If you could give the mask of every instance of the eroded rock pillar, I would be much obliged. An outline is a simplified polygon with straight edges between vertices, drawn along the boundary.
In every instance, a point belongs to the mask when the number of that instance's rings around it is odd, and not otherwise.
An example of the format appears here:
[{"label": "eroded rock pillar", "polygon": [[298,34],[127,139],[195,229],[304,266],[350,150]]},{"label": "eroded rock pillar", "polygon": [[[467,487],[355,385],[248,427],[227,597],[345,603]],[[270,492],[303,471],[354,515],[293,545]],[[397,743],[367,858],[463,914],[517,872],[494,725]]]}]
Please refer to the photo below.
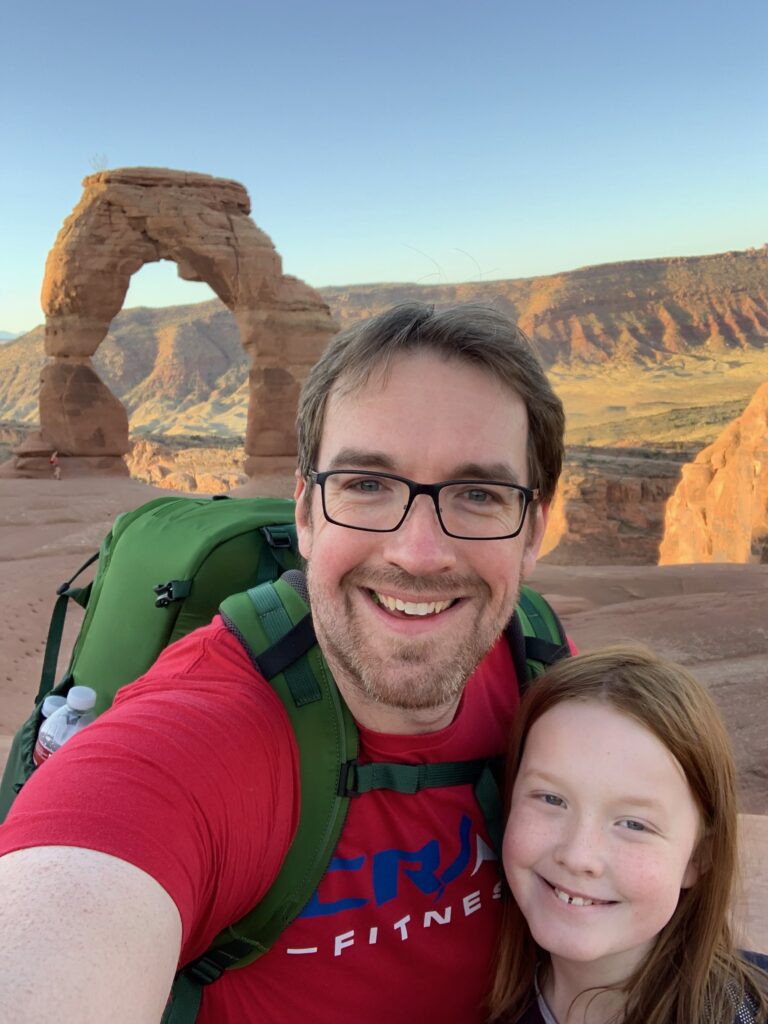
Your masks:
[{"label": "eroded rock pillar", "polygon": [[245,473],[251,477],[291,474],[296,466],[295,420],[299,393],[308,373],[337,329],[326,304],[315,291],[297,279],[286,276],[281,279],[277,300],[271,308],[258,310],[235,310],[242,341],[251,358],[250,380],[250,398],[245,443]]}]

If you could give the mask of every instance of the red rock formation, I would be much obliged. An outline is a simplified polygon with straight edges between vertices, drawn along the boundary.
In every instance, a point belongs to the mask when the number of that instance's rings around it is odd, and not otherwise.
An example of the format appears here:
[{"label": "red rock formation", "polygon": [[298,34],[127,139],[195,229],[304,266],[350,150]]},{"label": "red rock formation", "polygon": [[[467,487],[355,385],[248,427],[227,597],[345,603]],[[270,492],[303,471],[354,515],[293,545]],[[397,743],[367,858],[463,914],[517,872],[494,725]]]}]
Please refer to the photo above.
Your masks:
[{"label": "red rock formation", "polygon": [[52,359],[43,371],[40,393],[41,442],[64,456],[119,461],[129,450],[128,423],[124,408],[94,372],[91,359],[123,303],[131,276],[144,264],[164,259],[175,261],[182,279],[207,282],[234,314],[243,346],[251,355],[251,395],[245,444],[248,473],[292,467],[296,458],[293,425],[296,396],[302,379],[336,329],[324,300],[303,283],[282,274],[281,261],[270,239],[249,219],[250,199],[238,182],[167,169],[131,168],[97,173],[84,180],[84,196],[62,227],[48,258],[41,299],[46,316],[46,353]]},{"label": "red rock formation", "polygon": [[670,354],[689,352],[717,353],[764,347],[768,333],[768,248],[698,257],[657,259],[607,264],[536,278],[438,285],[382,284],[322,288],[321,292],[341,326],[362,316],[375,314],[395,302],[415,299],[443,306],[459,301],[492,302],[507,311],[534,340],[547,366],[576,359],[598,364],[621,359],[652,363],[661,362]]},{"label": "red rock formation", "polygon": [[224,448],[213,445],[202,447],[174,447],[149,439],[139,439],[132,444],[131,451],[126,457],[131,477],[155,486],[187,493],[210,494],[222,494],[246,483],[248,478],[242,473],[242,451],[237,448]]},{"label": "red rock formation", "polygon": [[679,478],[682,458],[671,453],[622,449],[569,447],[540,556],[548,564],[561,565],[656,564],[662,532],[665,505]]},{"label": "red rock formation", "polygon": [[660,564],[707,562],[768,563],[768,382],[759,388],[743,413],[727,427],[714,443],[701,451],[692,463],[683,468],[682,479],[667,505],[664,536],[660,549]]}]

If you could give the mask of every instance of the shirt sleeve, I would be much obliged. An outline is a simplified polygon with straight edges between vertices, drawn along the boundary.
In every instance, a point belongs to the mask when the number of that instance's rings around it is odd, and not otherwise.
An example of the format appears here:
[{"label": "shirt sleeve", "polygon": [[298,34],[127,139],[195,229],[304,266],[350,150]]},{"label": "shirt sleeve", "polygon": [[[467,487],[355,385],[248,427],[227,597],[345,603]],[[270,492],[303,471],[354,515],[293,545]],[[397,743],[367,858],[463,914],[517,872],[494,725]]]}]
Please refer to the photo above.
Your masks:
[{"label": "shirt sleeve", "polygon": [[60,845],[91,848],[130,862],[154,877],[177,904],[183,923],[183,961],[202,953],[216,933],[251,909],[271,885],[294,835],[299,813],[298,755],[287,714],[271,687],[256,674],[241,646],[218,619],[212,625],[189,635],[167,649],[145,676],[121,690],[112,708],[62,747],[36,771],[20,793],[0,831],[0,854],[34,846]]}]

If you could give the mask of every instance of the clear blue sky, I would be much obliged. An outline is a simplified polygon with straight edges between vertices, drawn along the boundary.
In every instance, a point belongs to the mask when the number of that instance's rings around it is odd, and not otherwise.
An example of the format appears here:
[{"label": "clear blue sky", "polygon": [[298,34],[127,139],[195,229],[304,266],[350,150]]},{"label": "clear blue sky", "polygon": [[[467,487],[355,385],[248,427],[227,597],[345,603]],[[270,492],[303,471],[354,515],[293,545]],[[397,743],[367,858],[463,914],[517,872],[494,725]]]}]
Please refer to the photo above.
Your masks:
[{"label": "clear blue sky", "polygon": [[[764,0],[644,0],[562,0],[328,1],[138,0],[13,1],[2,4],[0,25],[0,330],[22,331],[42,322],[39,295],[46,255],[63,221],[81,196],[81,181],[103,157],[109,167],[156,165],[205,172],[242,181],[251,195],[254,220],[274,239],[286,269],[314,286],[382,281],[462,281],[535,275],[614,260],[714,252],[768,241],[768,76],[766,69],[768,6]],[[125,305],[162,305],[202,300],[209,291],[176,280],[173,265],[163,264],[136,274]]]}]

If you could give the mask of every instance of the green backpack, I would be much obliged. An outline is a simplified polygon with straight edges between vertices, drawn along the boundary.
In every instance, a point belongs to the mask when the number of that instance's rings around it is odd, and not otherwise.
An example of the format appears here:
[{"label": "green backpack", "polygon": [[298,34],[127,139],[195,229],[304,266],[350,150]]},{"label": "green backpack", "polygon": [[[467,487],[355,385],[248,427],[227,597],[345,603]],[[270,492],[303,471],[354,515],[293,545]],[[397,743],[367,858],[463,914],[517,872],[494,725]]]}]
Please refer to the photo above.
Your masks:
[{"label": "green backpack", "polygon": [[[270,682],[286,708],[296,739],[300,759],[301,813],[296,835],[275,882],[258,906],[218,935],[208,952],[178,972],[164,1024],[188,1024],[196,1019],[204,985],[216,980],[225,970],[245,966],[267,951],[303,908],[321,880],[340,836],[350,796],[383,788],[412,793],[430,787],[472,783],[493,839],[499,839],[501,818],[497,784],[487,760],[423,765],[357,764],[358,730],[332,679],[315,639],[297,547],[292,500],[262,498],[252,499],[161,497],[118,517],[99,550],[57,591],[35,708],[14,739],[0,787],[0,823],[4,819],[16,795],[34,769],[32,750],[42,720],[41,705],[49,692],[64,694],[75,684],[89,685],[97,691],[97,714],[110,706],[118,689],[143,674],[166,646],[212,619],[218,610],[262,676]],[[506,630],[519,680],[529,681],[569,651],[559,619],[541,596],[524,586],[515,614]],[[66,610],[72,600],[86,609],[67,672],[55,686],[54,680]],[[98,559],[95,580],[83,588],[72,586],[78,575]]]}]

